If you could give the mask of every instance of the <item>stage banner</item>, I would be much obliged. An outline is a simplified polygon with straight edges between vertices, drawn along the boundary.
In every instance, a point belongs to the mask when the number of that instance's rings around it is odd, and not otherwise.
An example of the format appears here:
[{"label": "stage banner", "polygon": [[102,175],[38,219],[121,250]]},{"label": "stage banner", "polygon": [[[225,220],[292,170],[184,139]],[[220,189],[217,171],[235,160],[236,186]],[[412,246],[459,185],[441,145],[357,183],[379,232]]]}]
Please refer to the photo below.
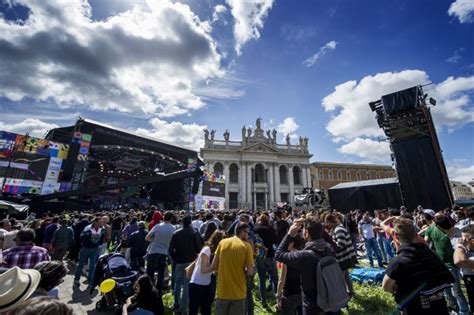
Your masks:
[{"label": "stage banner", "polygon": [[60,183],[59,185],[58,181],[59,175],[60,174],[63,160],[59,158],[51,157],[50,160],[43,185],[41,191],[41,195],[53,193],[55,192],[55,189],[59,190]]}]

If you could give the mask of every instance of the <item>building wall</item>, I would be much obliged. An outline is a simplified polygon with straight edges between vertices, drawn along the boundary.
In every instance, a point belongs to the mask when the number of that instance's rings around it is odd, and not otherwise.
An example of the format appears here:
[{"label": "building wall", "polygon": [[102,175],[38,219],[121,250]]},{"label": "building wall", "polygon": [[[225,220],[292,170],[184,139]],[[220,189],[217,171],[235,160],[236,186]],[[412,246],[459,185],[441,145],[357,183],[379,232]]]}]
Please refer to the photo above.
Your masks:
[{"label": "building wall", "polygon": [[360,164],[342,163],[319,162],[315,162],[311,164],[311,176],[313,188],[323,190],[325,193],[330,188],[340,183],[345,182],[361,181],[366,180],[387,178],[396,177],[396,173],[391,166],[385,165]]},{"label": "building wall", "polygon": [[472,191],[472,189],[470,185],[461,183],[462,182],[454,181],[450,181],[451,188],[453,193],[453,196],[455,200],[468,199],[474,199],[474,195]]}]

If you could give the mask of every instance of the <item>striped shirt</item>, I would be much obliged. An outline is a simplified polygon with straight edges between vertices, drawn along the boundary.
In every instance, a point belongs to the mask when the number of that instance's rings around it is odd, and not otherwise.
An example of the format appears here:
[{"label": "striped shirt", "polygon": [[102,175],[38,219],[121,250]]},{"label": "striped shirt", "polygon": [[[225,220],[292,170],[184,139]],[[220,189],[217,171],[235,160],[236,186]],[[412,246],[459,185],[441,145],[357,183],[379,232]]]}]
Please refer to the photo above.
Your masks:
[{"label": "striped shirt", "polygon": [[338,262],[343,270],[352,267],[354,260],[355,262],[356,255],[350,236],[346,228],[342,224],[338,224],[335,228],[333,232],[333,237],[337,245],[336,256]]},{"label": "striped shirt", "polygon": [[5,263],[4,267],[11,268],[16,266],[23,269],[29,269],[33,268],[38,263],[44,261],[49,261],[50,259],[48,252],[45,248],[37,246],[31,245],[21,245],[5,250],[3,253]]}]

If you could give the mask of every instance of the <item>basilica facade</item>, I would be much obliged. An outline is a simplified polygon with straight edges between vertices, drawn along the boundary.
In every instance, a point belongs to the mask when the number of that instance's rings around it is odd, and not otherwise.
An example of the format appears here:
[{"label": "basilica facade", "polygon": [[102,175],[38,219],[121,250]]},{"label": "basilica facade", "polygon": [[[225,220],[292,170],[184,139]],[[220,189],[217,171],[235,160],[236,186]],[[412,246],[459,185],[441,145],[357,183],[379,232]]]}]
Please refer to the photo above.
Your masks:
[{"label": "basilica facade", "polygon": [[204,130],[205,144],[200,153],[208,170],[225,176],[225,205],[227,209],[268,209],[273,208],[278,204],[285,203],[293,205],[295,192],[301,192],[303,188],[312,186],[310,166],[310,160],[312,156],[308,151],[308,138],[299,138],[298,144],[292,144],[289,134],[286,138],[286,143],[281,144],[277,143],[277,133],[276,129],[264,131],[261,127],[261,119],[257,119],[254,129],[244,126],[242,129],[241,140],[230,140],[230,134],[226,129],[221,140],[215,139],[215,130]]}]

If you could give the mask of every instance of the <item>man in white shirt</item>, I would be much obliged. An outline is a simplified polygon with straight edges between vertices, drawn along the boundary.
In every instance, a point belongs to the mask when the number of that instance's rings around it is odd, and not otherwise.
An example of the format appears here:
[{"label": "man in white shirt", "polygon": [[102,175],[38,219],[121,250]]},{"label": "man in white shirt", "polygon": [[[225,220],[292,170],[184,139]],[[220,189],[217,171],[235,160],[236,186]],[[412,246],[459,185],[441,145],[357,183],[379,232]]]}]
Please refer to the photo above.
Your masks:
[{"label": "man in white shirt", "polygon": [[373,254],[375,254],[377,258],[379,268],[383,268],[384,266],[380,250],[376,241],[375,235],[373,227],[373,222],[369,216],[369,212],[366,211],[358,225],[360,234],[365,243],[367,255],[371,267],[374,267],[373,258]]}]

